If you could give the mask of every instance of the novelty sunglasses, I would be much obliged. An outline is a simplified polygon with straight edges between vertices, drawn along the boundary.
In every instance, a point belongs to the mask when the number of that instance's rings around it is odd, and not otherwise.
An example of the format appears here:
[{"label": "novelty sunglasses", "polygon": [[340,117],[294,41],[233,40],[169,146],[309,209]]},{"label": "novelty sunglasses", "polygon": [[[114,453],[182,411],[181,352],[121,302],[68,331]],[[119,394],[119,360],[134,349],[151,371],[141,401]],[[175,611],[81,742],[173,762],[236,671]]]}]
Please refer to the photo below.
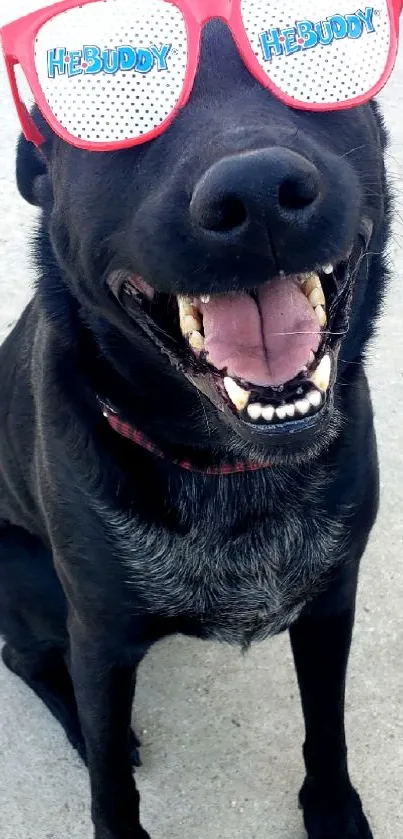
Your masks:
[{"label": "novelty sunglasses", "polygon": [[328,0],[162,0],[64,0],[4,26],[1,35],[9,81],[23,131],[27,139],[39,146],[44,140],[22,101],[15,73],[16,64],[22,68],[37,104],[48,124],[65,141],[80,148],[104,151],[128,147],[151,140],[164,132],[190,97],[199,63],[202,28],[210,19],[217,18],[227,24],[246,67],[257,81],[289,107],[317,111],[329,111],[363,104],[379,92],[391,74],[396,57],[400,16],[403,0],[375,0],[375,5],[357,7],[359,0],[338,0],[333,14]]}]

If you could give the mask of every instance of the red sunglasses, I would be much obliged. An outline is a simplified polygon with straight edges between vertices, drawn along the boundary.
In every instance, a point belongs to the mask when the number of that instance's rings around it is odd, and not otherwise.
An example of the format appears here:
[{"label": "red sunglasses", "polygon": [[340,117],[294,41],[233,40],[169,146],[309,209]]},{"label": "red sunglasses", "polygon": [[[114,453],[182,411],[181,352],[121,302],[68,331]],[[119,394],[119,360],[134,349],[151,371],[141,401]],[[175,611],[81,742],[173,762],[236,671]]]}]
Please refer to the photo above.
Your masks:
[{"label": "red sunglasses", "polygon": [[202,27],[211,19],[219,18],[229,27],[243,61],[256,80],[289,107],[316,111],[346,108],[365,103],[380,91],[392,72],[397,52],[399,23],[403,0],[376,0],[376,5],[356,9],[356,0],[338,0],[333,14],[327,0],[232,0],[65,0],[37,11],[3,27],[1,37],[11,89],[24,133],[27,139],[39,146],[44,140],[20,97],[14,67],[20,64],[36,102],[49,125],[65,141],[80,148],[105,151],[128,147],[154,139],[169,126],[190,97],[199,62]]}]

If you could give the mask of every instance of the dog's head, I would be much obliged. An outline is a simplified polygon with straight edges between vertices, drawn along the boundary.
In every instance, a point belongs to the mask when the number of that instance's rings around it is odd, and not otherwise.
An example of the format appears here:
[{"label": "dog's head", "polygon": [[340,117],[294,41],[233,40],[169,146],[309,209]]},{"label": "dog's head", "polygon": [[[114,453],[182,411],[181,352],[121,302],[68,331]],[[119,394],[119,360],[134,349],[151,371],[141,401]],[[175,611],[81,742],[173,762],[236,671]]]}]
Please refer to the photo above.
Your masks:
[{"label": "dog's head", "polygon": [[[200,67],[190,101],[166,132],[152,142],[119,152],[86,152],[64,144],[40,121],[47,138],[42,156],[21,140],[18,158],[18,180],[23,195],[43,207],[43,225],[38,244],[42,269],[41,291],[51,317],[60,316],[60,299],[91,332],[122,384],[120,395],[125,412],[155,428],[172,443],[215,447],[251,458],[284,458],[308,456],[328,443],[342,415],[342,381],[348,362],[359,360],[381,297],[383,279],[382,252],[385,240],[384,136],[379,117],[373,105],[326,114],[293,110],[277,100],[250,75],[224,25],[214,21],[205,28]],[[117,391],[112,372],[110,385],[116,398]]]}]

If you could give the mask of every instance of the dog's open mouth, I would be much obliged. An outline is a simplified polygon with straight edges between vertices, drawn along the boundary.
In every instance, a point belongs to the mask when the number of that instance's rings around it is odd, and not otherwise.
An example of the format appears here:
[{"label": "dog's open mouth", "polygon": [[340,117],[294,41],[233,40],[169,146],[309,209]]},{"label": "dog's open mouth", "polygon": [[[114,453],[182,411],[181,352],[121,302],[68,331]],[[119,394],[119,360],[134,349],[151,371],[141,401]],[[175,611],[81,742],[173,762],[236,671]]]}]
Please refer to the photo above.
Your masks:
[{"label": "dog's open mouth", "polygon": [[[317,272],[298,276],[278,277],[261,287],[248,293],[205,296],[198,298],[178,297],[180,330],[196,356],[207,361],[219,375],[217,386],[224,390],[234,409],[246,419],[255,422],[283,422],[319,409],[330,380],[331,361],[329,353],[319,352],[324,349],[322,337],[328,324],[327,305],[321,276]],[[330,265],[324,270],[333,275]]]},{"label": "dog's open mouth", "polygon": [[317,270],[289,276],[283,275],[273,278],[259,288],[222,294],[179,294],[175,296],[157,292],[143,279],[128,272],[116,271],[109,276],[109,285],[131,317],[137,320],[158,346],[198,389],[205,393],[221,410],[232,413],[239,421],[261,428],[300,424],[320,413],[329,399],[336,374],[337,354],[343,336],[347,331],[354,273],[369,235],[359,237],[347,257],[336,265],[328,264]]}]

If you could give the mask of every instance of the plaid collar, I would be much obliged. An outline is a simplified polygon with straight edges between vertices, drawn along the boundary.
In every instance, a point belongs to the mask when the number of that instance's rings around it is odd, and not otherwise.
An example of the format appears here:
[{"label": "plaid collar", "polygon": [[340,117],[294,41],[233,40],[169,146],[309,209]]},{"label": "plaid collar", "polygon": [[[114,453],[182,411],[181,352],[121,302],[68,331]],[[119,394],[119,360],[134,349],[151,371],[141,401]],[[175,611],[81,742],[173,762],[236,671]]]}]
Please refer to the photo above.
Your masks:
[{"label": "plaid collar", "polygon": [[[148,437],[125,421],[121,419],[117,410],[106,401],[98,397],[98,400],[101,406],[103,415],[113,430],[150,452],[161,459],[167,459],[165,453],[151,441]],[[183,469],[194,472],[217,476],[226,475],[230,475],[245,472],[252,472],[270,467],[272,463],[255,464],[247,462],[239,461],[232,464],[221,464],[220,466],[204,467],[199,467],[186,460],[181,460],[170,458],[171,462]]]}]

